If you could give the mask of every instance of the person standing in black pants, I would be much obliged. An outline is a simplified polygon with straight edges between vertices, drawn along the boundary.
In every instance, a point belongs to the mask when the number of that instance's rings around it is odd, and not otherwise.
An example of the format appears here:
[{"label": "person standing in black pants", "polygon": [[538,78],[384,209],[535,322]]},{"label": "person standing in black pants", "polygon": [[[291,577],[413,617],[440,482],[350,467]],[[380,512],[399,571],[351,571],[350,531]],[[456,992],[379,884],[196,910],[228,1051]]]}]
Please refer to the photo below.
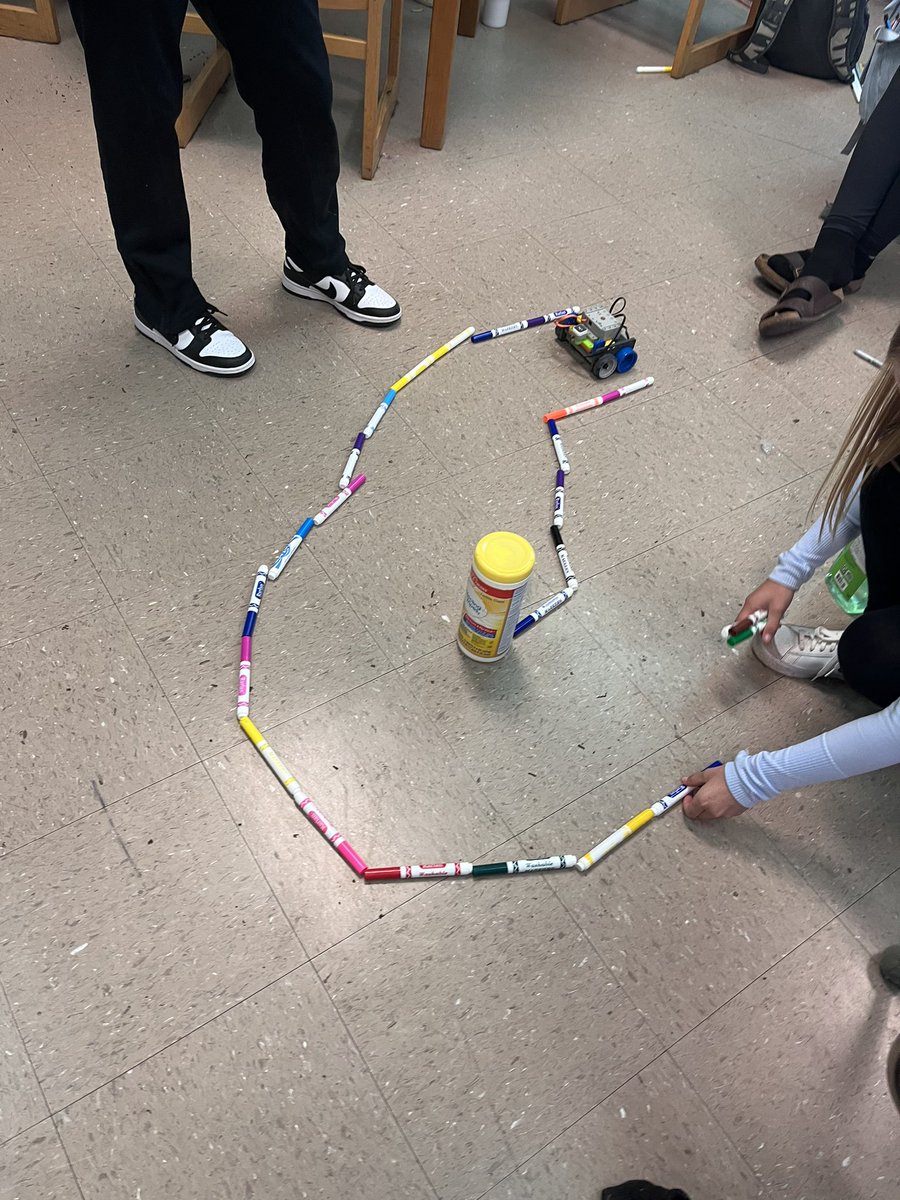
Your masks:
[{"label": "person standing in black pants", "polygon": [[[101,165],[117,246],[135,289],[134,322],[138,330],[199,372],[224,375],[240,375],[255,365],[253,353],[236,335],[221,324],[193,278],[189,219],[175,126],[182,105],[183,85],[180,38],[188,0],[69,0],[76,30],[84,50]],[[340,230],[337,185],[340,167],[337,137],[331,113],[332,84],[316,0],[196,0],[195,8],[231,54],[236,88],[253,111],[262,144],[262,167],[269,199],[286,232],[282,285],[292,294],[330,303],[349,319],[365,324],[387,325],[402,314],[395,300],[349,260]]]},{"label": "person standing in black pants", "polygon": [[782,293],[777,303],[760,317],[759,333],[766,338],[789,333],[824,318],[841,304],[844,294],[857,291],[874,260],[900,233],[900,74],[896,73],[864,126],[831,209],[812,249],[758,257],[754,263],[765,281]]}]

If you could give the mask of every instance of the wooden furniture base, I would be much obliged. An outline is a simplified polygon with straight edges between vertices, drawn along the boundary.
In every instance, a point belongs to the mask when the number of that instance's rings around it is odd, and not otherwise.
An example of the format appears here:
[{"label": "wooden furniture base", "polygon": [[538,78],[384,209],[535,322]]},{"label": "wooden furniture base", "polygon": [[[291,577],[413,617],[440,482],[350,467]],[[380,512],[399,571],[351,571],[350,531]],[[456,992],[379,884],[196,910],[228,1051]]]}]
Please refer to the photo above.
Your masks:
[{"label": "wooden furniture base", "polygon": [[35,0],[35,7],[31,8],[7,3],[0,3],[0,35],[23,40],[30,40],[47,43],[60,43],[60,37],[55,8],[54,0]]},{"label": "wooden furniture base", "polygon": [[[695,40],[706,0],[690,0],[679,41],[674,55],[671,74],[673,78],[681,78],[723,59],[729,51],[743,45],[754,28],[763,0],[753,0],[746,23],[738,28],[696,44]],[[557,0],[556,13],[554,19],[557,24],[565,24],[615,7],[630,0]]]}]

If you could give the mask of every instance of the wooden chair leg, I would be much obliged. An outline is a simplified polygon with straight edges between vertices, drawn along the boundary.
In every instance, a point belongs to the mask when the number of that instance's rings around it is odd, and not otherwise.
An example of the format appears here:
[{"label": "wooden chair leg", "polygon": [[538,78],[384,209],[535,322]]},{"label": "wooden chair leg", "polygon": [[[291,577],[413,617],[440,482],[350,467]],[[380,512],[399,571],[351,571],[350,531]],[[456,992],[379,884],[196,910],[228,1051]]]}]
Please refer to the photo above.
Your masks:
[{"label": "wooden chair leg", "polygon": [[378,139],[380,78],[382,32],[384,8],[384,0],[370,0],[368,11],[364,68],[363,133],[361,161],[361,174],[364,179],[372,179],[377,166]]},{"label": "wooden chair leg", "polygon": [[476,36],[481,0],[461,0],[457,29],[457,35],[473,38]]},{"label": "wooden chair leg", "polygon": [[6,3],[0,3],[0,35],[14,38],[55,44],[60,42],[60,37],[54,0],[36,0],[33,8]]},{"label": "wooden chair leg", "polygon": [[389,28],[387,76],[386,87],[396,83],[399,67],[402,27],[403,5],[402,0],[391,0],[391,12]]},{"label": "wooden chair leg", "polygon": [[213,52],[194,79],[185,90],[182,108],[175,125],[179,146],[183,149],[189,142],[216,96],[224,85],[231,71],[231,62],[229,54],[223,45],[217,41]]}]

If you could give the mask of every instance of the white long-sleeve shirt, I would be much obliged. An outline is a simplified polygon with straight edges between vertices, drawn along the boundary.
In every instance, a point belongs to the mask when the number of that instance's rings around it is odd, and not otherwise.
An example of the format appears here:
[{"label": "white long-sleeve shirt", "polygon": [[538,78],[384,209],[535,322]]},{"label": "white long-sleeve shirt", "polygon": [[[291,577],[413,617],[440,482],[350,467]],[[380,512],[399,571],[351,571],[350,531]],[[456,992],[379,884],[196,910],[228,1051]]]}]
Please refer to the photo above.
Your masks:
[{"label": "white long-sleeve shirt", "polygon": [[[853,776],[900,763],[900,699],[878,713],[853,721],[816,737],[781,750],[749,754],[743,750],[725,768],[726,782],[734,798],[746,808],[769,799],[783,791]],[[833,532],[820,518],[791,549],[782,554],[770,578],[795,590],[810,579],[816,570],[860,533],[860,501],[857,489],[844,515]]]}]

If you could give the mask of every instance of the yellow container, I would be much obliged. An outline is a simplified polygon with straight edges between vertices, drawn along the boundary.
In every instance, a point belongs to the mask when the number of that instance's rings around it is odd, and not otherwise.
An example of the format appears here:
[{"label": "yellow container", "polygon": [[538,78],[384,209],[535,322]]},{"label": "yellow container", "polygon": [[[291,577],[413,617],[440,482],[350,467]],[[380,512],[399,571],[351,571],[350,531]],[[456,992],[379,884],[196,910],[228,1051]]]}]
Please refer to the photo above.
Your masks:
[{"label": "yellow container", "polygon": [[460,650],[469,657],[481,661],[495,661],[503,656],[510,648],[529,578],[534,568],[535,554],[529,542],[515,533],[501,531],[486,535],[477,543],[467,585],[457,639]]}]

